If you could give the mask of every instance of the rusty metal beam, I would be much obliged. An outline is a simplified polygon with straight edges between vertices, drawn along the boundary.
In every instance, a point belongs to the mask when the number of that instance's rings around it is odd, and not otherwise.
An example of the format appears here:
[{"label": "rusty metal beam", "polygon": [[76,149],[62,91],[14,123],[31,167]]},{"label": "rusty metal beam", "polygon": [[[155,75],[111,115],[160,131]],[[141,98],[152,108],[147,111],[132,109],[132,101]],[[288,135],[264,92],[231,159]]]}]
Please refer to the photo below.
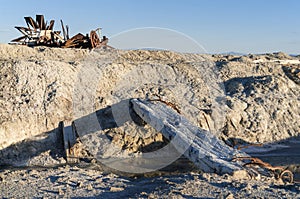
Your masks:
[{"label": "rusty metal beam", "polygon": [[21,27],[15,26],[15,28],[19,30],[20,32],[20,30],[25,31],[30,31],[30,29],[25,27]]},{"label": "rusty metal beam", "polygon": [[91,31],[90,34],[90,38],[91,48],[95,48],[99,46],[100,44],[100,40],[96,32],[97,31]]},{"label": "rusty metal beam", "polygon": [[47,30],[53,30],[54,25],[55,21],[53,20],[51,20],[49,26],[48,25]]},{"label": "rusty metal beam", "polygon": [[66,25],[66,35],[67,41],[69,38],[69,27],[70,26]]},{"label": "rusty metal beam", "polygon": [[62,47],[65,48],[80,47],[82,46],[85,41],[86,37],[85,39],[85,36],[80,33],[78,33],[78,34],[74,36],[66,41],[64,46]]},{"label": "rusty metal beam", "polygon": [[64,40],[67,40],[66,33],[63,22],[64,21],[60,20],[62,28]]},{"label": "rusty metal beam", "polygon": [[28,33],[26,32],[30,32],[31,34],[31,29],[24,27],[20,27],[16,26],[15,28],[21,32],[24,36],[28,36]]},{"label": "rusty metal beam", "polygon": [[29,25],[34,28],[35,31],[38,27],[38,26],[34,20],[30,17],[24,17],[25,20],[27,25],[28,25],[29,29],[30,29]]},{"label": "rusty metal beam", "polygon": [[21,37],[11,40],[11,42],[19,42],[27,37],[28,36],[21,36]]},{"label": "rusty metal beam", "polygon": [[45,30],[46,26],[45,24],[44,17],[43,15],[36,15],[36,22],[38,23],[40,30]]}]

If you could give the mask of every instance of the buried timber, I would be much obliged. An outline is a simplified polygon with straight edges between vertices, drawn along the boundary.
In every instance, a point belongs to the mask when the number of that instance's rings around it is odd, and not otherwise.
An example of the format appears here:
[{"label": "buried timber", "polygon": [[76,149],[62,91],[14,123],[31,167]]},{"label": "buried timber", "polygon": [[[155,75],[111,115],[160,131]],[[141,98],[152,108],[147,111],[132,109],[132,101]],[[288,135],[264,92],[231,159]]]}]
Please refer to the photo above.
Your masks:
[{"label": "buried timber", "polygon": [[[23,163],[23,166],[33,166],[39,164],[34,157],[45,151],[50,150],[54,159],[60,156],[65,158],[66,162],[70,164],[83,162],[88,163],[95,163],[99,160],[100,165],[107,167],[118,173],[147,173],[156,171],[170,165],[183,155],[193,163],[195,167],[204,172],[222,174],[234,174],[242,171],[247,172],[249,176],[266,175],[282,181],[286,180],[290,183],[294,183],[294,175],[287,167],[281,166],[274,166],[259,159],[251,157],[244,152],[232,148],[227,145],[209,132],[195,126],[186,119],[165,104],[152,102],[138,99],[129,99],[128,106],[131,121],[140,126],[148,124],[161,133],[169,143],[161,149],[157,149],[154,153],[152,151],[133,156],[116,156],[116,149],[113,154],[110,149],[115,147],[111,143],[111,139],[104,134],[105,130],[118,127],[111,106],[97,111],[74,121],[71,126],[65,127],[63,122],[60,123],[58,128],[54,130],[43,139],[23,142],[1,151],[4,156],[1,163],[7,165],[22,166],[17,164]],[[91,137],[83,137],[101,130],[101,134],[97,136],[97,141],[93,141]],[[101,129],[94,128],[96,125],[90,122],[98,122]],[[32,146],[39,147],[39,150],[35,151],[30,150]],[[127,103],[120,103],[112,106],[127,105]],[[107,159],[107,152],[111,157]],[[90,119],[94,116],[96,120]],[[88,144],[97,146],[86,146]],[[101,145],[96,145],[100,141]],[[27,154],[22,154],[25,150]],[[98,154],[101,149],[101,155]],[[253,168],[249,166],[258,166]],[[124,123],[129,122],[124,120]]]}]

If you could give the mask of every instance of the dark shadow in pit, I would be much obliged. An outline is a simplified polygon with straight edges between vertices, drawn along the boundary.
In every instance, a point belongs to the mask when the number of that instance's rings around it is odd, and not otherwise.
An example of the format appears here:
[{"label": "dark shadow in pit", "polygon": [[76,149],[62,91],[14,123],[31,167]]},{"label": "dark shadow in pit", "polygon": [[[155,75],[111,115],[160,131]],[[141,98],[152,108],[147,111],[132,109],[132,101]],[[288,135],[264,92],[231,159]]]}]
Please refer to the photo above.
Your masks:
[{"label": "dark shadow in pit", "polygon": [[287,77],[296,83],[296,84],[300,85],[300,77],[297,75],[300,73],[300,69],[299,68],[295,68],[287,66],[282,66],[282,69]]},{"label": "dark shadow in pit", "polygon": [[231,96],[238,93],[241,94],[241,93],[245,93],[247,97],[251,95],[253,90],[255,90],[255,85],[260,85],[264,86],[265,85],[269,85],[270,87],[272,80],[272,76],[268,75],[264,76],[255,76],[239,78],[233,78],[226,81],[224,83],[226,94],[227,95]]}]

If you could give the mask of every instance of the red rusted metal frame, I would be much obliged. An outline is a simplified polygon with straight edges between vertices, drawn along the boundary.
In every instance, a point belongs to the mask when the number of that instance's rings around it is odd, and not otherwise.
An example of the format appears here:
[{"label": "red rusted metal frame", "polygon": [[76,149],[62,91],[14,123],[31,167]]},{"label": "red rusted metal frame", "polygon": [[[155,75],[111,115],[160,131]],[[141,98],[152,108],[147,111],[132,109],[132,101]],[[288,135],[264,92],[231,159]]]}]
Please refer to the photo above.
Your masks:
[{"label": "red rusted metal frame", "polygon": [[95,48],[99,46],[100,44],[100,40],[97,34],[93,29],[90,33],[90,38],[91,48]]}]

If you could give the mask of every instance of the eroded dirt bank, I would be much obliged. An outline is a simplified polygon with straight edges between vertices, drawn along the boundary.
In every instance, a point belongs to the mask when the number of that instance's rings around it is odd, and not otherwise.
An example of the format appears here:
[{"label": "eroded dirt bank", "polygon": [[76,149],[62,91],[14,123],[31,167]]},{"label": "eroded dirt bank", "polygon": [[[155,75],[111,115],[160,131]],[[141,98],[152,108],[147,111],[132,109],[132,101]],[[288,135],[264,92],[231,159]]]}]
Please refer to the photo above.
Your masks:
[{"label": "eroded dirt bank", "polygon": [[[300,105],[299,101],[300,79],[300,57],[292,57],[283,53],[240,56],[182,54],[164,51],[137,51],[60,49],[40,47],[30,48],[22,46],[0,45],[0,152],[2,164],[33,165],[43,165],[64,164],[65,160],[59,152],[53,155],[53,151],[58,149],[56,139],[56,129],[60,121],[70,122],[96,110],[104,108],[130,98],[159,99],[170,103],[179,109],[181,113],[199,127],[217,132],[219,137],[231,145],[250,143],[260,143],[275,142],[299,137],[300,127]],[[37,170],[33,169],[17,171],[6,169],[1,171],[0,186],[5,197],[21,197],[24,191],[31,196],[49,195],[92,196],[98,195],[111,197],[124,196],[142,197],[175,196],[199,196],[214,197],[220,195],[226,197],[231,195],[245,197],[252,196],[275,197],[277,193],[283,197],[295,197],[299,191],[298,185],[285,186],[271,180],[255,179],[249,183],[245,175],[242,181],[235,182],[239,177],[218,176],[211,174],[195,174],[190,172],[186,174],[135,180],[104,174],[100,170],[81,169],[74,167],[60,167],[56,169]],[[147,126],[140,128],[131,123],[117,128],[97,133],[109,136],[117,150],[113,153],[103,152],[103,156],[124,155],[152,151],[165,145],[166,141],[160,133]],[[150,183],[154,182],[152,190],[140,191],[136,186]],[[26,191],[27,184],[41,184],[52,189],[34,186]],[[220,114],[214,115],[215,105],[221,106]],[[85,139],[83,144],[90,145],[90,141],[97,141],[96,138]],[[48,136],[43,143],[31,142],[27,140],[41,140]],[[27,152],[37,156],[24,158]],[[213,104],[217,96],[220,103]],[[211,191],[207,191],[206,185],[211,187]],[[68,174],[75,176],[69,179]],[[67,183],[61,183],[67,178]],[[227,191],[222,192],[225,186]],[[214,88],[219,92],[214,92]],[[84,173],[88,173],[84,178]],[[119,179],[122,183],[118,184]]]}]

